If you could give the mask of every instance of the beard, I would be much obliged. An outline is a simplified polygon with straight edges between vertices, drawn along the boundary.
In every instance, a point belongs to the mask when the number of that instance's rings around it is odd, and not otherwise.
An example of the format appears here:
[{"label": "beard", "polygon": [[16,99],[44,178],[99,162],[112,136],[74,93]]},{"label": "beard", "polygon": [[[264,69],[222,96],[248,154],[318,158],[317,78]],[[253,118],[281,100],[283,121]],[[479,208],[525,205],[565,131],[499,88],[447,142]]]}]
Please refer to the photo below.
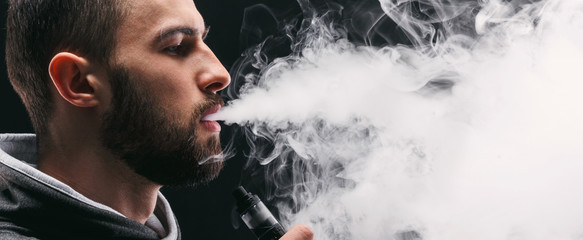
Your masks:
[{"label": "beard", "polygon": [[[192,186],[208,182],[217,177],[223,166],[222,151],[218,136],[211,136],[205,140],[200,140],[196,133],[199,120],[205,112],[215,105],[223,105],[223,99],[216,94],[206,93],[206,99],[196,104],[187,121],[182,121],[177,113],[173,113],[158,104],[144,87],[140,86],[136,75],[132,76],[127,68],[120,66],[111,67],[109,75],[110,82],[113,95],[110,107],[103,115],[101,129],[101,138],[103,145],[121,159],[135,172],[151,181],[161,185],[183,185]],[[214,161],[207,161],[210,157]]]}]

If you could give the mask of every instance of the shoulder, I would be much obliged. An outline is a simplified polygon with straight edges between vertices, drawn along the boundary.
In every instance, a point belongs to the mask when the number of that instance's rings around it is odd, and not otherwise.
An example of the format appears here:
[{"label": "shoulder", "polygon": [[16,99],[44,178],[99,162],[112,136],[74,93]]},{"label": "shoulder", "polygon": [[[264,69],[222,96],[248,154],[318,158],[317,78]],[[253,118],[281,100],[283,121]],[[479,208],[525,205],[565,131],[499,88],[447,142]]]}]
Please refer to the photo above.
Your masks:
[{"label": "shoulder", "polygon": [[13,232],[0,230],[0,239],[5,240],[40,240],[36,238],[23,235]]},{"label": "shoulder", "polygon": [[0,239],[3,240],[38,240],[38,238],[34,237],[32,237],[33,233],[28,229],[24,227],[15,224],[11,221],[4,217],[0,216]]},{"label": "shoulder", "polygon": [[38,238],[30,236],[30,231],[27,230],[23,228],[4,222],[0,222],[0,239],[3,240],[38,240]]}]

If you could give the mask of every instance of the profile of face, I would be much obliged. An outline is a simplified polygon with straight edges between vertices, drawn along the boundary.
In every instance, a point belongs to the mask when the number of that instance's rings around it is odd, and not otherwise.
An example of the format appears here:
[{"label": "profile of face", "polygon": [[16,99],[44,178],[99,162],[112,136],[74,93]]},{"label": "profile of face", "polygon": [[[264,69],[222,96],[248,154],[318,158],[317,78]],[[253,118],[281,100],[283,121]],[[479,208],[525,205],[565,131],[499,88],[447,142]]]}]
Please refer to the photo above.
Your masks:
[{"label": "profile of face", "polygon": [[205,115],[218,110],[223,103],[216,92],[226,87],[230,81],[229,74],[203,40],[207,31],[202,18],[192,0],[153,0],[149,1],[134,1],[130,4],[128,16],[118,30],[116,50],[108,71],[108,76],[111,92],[110,102],[102,117],[101,138],[104,145],[123,160],[137,173],[156,183],[163,185],[193,185],[209,181],[217,176],[223,164],[219,138],[220,126],[215,122],[201,121]]}]

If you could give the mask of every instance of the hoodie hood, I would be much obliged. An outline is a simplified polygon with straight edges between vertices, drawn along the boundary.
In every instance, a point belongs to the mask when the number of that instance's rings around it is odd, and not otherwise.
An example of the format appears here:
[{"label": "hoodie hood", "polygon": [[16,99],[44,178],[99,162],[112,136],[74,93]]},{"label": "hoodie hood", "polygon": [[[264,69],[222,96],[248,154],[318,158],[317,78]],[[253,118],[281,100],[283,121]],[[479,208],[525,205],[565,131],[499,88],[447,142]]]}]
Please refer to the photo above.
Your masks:
[{"label": "hoodie hood", "polygon": [[12,236],[16,239],[23,236],[39,239],[159,239],[170,240],[181,239],[176,220],[166,199],[159,193],[157,204],[154,213],[145,225],[126,217],[109,207],[91,200],[54,178],[41,172],[36,169],[37,157],[36,137],[32,134],[0,134],[0,236]]}]

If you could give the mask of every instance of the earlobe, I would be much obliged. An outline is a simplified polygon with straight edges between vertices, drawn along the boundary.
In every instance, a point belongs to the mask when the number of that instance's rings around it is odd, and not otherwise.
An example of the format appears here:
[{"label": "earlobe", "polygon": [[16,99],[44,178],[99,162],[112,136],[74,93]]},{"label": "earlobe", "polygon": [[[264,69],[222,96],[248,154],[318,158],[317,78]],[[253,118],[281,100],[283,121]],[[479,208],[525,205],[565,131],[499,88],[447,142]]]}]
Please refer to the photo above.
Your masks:
[{"label": "earlobe", "polygon": [[91,82],[88,78],[88,73],[90,64],[87,60],[72,53],[62,52],[54,56],[49,65],[49,73],[53,83],[62,98],[74,105],[80,107],[91,107],[96,106],[99,102],[95,95],[95,90]]}]

